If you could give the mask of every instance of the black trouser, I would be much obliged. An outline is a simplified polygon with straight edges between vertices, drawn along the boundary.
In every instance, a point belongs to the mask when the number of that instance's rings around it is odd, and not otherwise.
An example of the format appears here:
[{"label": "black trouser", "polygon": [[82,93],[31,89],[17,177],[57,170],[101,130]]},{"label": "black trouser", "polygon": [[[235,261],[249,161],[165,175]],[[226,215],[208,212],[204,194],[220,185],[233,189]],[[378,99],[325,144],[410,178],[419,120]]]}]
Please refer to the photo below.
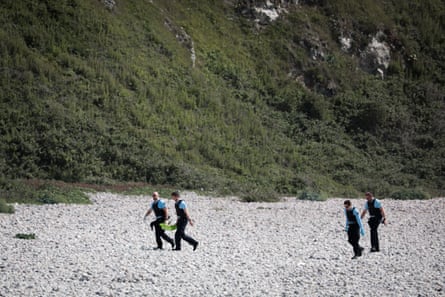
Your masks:
[{"label": "black trouser", "polygon": [[162,249],[163,244],[161,238],[165,240],[171,244],[173,244],[173,239],[168,236],[162,228],[161,229],[160,223],[163,223],[165,220],[161,218],[162,219],[156,219],[156,221],[154,223],[156,240],[158,249],[159,248]]},{"label": "black trouser", "polygon": [[358,224],[350,224],[348,228],[348,242],[353,246],[354,254],[354,255],[361,256],[361,248],[359,244],[360,234],[360,229]]},{"label": "black trouser", "polygon": [[378,217],[371,217],[368,221],[368,225],[370,226],[370,230],[371,246],[372,249],[379,251],[379,243],[378,234],[377,230],[381,219]]},{"label": "black trouser", "polygon": [[176,225],[177,227],[177,229],[175,235],[175,241],[176,249],[181,249],[181,239],[183,239],[190,244],[194,246],[196,243],[197,245],[197,241],[185,234],[185,229],[188,222],[187,219],[179,218]]}]

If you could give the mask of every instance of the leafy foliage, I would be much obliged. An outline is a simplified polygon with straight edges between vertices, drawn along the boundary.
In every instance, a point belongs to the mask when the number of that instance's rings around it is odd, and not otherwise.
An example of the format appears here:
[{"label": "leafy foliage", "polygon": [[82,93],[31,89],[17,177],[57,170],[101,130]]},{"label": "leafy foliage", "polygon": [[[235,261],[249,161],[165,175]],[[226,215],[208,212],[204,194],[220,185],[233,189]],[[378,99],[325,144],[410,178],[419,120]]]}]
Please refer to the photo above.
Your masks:
[{"label": "leafy foliage", "polygon": [[299,194],[298,199],[301,200],[319,201],[323,201],[326,200],[326,197],[318,193],[312,192],[303,191],[303,192]]},{"label": "leafy foliage", "polygon": [[[445,74],[444,5],[440,0],[379,1],[308,1],[271,24],[259,30],[234,7],[231,1],[127,1],[119,3],[114,11],[107,10],[99,1],[80,0],[58,1],[5,0],[0,3],[0,82],[0,173],[8,180],[35,178],[71,182],[115,183],[119,181],[132,181],[225,193],[246,193],[247,200],[259,196],[250,190],[257,188],[280,194],[296,194],[303,190],[328,193],[332,195],[350,195],[369,190],[380,196],[388,195],[401,187],[412,189],[421,187],[436,195],[443,195],[444,183],[445,132],[444,81]],[[361,70],[356,58],[378,31],[383,32],[383,40],[391,45],[391,63],[384,81]],[[2,189],[7,201],[36,201],[51,203],[87,199],[79,193],[73,193],[71,198],[55,189],[41,188],[37,193],[2,183]],[[182,27],[192,39],[196,56],[196,65],[192,68],[190,44],[180,39]],[[349,53],[342,52],[337,38],[346,35],[354,40]],[[325,53],[314,57],[314,47]]]},{"label": "leafy foliage", "polygon": [[48,182],[42,182],[32,183],[19,180],[0,180],[0,195],[7,202],[31,203],[42,204],[73,203],[80,204],[87,204],[91,203],[85,191],[92,191],[73,186],[61,186],[54,185]]},{"label": "leafy foliage", "polygon": [[1,199],[0,200],[0,213],[8,213],[10,214],[15,212],[15,210],[14,206],[7,204],[5,200]]},{"label": "leafy foliage", "polygon": [[17,233],[15,236],[15,238],[29,240],[36,239],[36,237],[34,233],[27,234],[23,233]]},{"label": "leafy foliage", "polygon": [[428,194],[421,190],[412,189],[408,189],[406,190],[401,190],[394,192],[390,195],[391,198],[401,200],[423,200],[431,198]]}]

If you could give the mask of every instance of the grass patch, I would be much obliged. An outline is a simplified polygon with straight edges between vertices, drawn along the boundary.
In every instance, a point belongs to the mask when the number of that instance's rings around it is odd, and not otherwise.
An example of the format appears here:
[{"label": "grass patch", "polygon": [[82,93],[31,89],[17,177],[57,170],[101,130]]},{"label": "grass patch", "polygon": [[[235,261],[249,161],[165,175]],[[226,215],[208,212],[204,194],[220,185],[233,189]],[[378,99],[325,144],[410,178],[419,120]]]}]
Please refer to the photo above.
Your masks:
[{"label": "grass patch", "polygon": [[44,204],[56,204],[60,203],[71,204],[90,204],[91,202],[85,192],[81,189],[74,188],[68,189],[64,189],[58,188],[54,186],[47,186],[39,190],[37,202]]},{"label": "grass patch", "polygon": [[400,200],[424,200],[432,198],[429,194],[421,190],[413,189],[403,189],[405,190],[400,190],[392,193],[389,198]]},{"label": "grass patch", "polygon": [[117,193],[125,195],[140,195],[151,196],[152,192],[157,191],[162,198],[170,198],[171,193],[177,189],[167,186],[149,185],[145,183],[125,183],[109,180],[105,183],[68,183],[60,181],[32,179],[30,180],[18,180],[0,179],[0,195],[5,198],[0,201],[0,209],[14,208],[6,203],[48,204],[56,204],[60,203],[71,204],[87,204],[92,203],[86,193],[99,191]]},{"label": "grass patch", "polygon": [[5,200],[1,199],[0,200],[0,213],[7,213],[11,214],[15,212],[15,210],[14,206],[7,204]]},{"label": "grass patch", "polygon": [[23,233],[19,233],[14,236],[14,237],[18,239],[32,240],[37,238],[36,237],[34,233],[27,234]]},{"label": "grass patch", "polygon": [[298,199],[301,200],[319,201],[324,201],[328,198],[326,196],[319,193],[306,191],[304,191],[298,195]]},{"label": "grass patch", "polygon": [[7,203],[15,202],[16,203],[39,204],[55,204],[59,203],[76,204],[87,204],[91,203],[85,191],[91,191],[91,190],[64,183],[38,180],[0,180],[0,193]]}]

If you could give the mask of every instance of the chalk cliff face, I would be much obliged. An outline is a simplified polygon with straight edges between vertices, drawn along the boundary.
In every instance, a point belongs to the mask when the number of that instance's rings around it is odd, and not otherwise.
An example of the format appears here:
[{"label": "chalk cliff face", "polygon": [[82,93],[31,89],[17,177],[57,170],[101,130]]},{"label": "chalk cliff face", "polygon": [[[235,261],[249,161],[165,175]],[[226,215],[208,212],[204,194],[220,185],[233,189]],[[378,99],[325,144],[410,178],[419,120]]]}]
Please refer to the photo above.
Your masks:
[{"label": "chalk cliff face", "polygon": [[379,41],[384,33],[378,32],[372,39],[361,55],[361,65],[365,71],[372,73],[379,73],[383,79],[383,74],[389,66],[391,59],[390,47],[387,43],[383,41]]},{"label": "chalk cliff face", "polygon": [[252,18],[259,25],[266,25],[271,22],[275,21],[279,16],[286,13],[288,8],[294,7],[298,4],[299,0],[289,1],[284,0],[270,1],[269,0],[265,1],[242,0],[238,1],[236,5],[243,15]]}]

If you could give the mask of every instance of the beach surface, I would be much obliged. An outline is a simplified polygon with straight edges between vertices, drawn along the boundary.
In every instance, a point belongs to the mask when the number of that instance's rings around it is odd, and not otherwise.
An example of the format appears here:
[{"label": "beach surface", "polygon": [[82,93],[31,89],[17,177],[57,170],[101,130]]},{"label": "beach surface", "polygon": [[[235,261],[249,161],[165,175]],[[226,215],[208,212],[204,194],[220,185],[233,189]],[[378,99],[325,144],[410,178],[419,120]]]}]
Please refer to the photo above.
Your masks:
[{"label": "beach surface", "polygon": [[[343,199],[330,199],[323,202],[303,201],[288,197],[277,203],[244,203],[235,198],[213,198],[201,196],[191,192],[184,192],[183,197],[196,226],[187,225],[186,232],[200,242],[197,250],[193,251],[191,246],[184,242],[181,251],[173,251],[168,243],[164,243],[164,250],[152,250],[156,246],[154,234],[148,226],[153,217],[144,222],[143,217],[151,201],[151,196],[126,196],[108,193],[89,194],[93,203],[89,205],[16,205],[16,214],[0,214],[0,296],[265,296],[445,296],[445,198],[417,201],[382,200],[390,224],[379,227],[381,253],[370,253],[369,227],[364,220],[366,234],[359,242],[365,249],[364,256],[352,261],[353,252],[344,230]],[[27,240],[14,238],[17,233],[34,233],[37,239]],[[165,198],[170,214],[174,217],[174,201]],[[365,199],[351,201],[361,212]],[[167,231],[170,236],[174,237],[174,231]]]}]

